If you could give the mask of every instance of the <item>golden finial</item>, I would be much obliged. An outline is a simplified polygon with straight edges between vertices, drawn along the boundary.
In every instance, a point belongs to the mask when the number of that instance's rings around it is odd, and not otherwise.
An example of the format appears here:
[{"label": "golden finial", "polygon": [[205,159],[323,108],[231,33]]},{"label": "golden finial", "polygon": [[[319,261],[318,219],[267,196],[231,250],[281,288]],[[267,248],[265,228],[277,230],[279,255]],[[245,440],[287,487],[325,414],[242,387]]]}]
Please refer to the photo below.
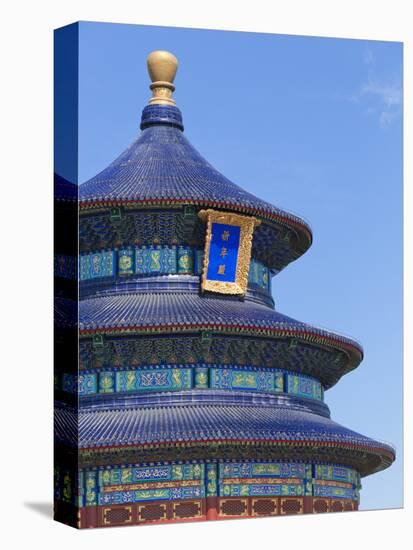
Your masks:
[{"label": "golden finial", "polygon": [[147,59],[148,72],[152,81],[150,88],[153,93],[153,97],[149,100],[149,104],[175,105],[175,102],[172,98],[172,94],[175,89],[173,83],[176,73],[178,65],[178,59],[171,53],[166,51],[158,50],[150,53]]}]

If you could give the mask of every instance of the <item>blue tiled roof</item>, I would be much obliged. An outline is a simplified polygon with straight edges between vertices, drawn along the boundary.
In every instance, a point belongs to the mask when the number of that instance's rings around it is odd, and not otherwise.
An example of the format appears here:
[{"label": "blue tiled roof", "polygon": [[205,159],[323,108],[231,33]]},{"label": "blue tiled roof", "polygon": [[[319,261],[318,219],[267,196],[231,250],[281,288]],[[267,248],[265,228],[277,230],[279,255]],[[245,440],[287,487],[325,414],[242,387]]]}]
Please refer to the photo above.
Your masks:
[{"label": "blue tiled roof", "polygon": [[195,389],[179,391],[161,391],[130,395],[110,393],[82,397],[80,404],[82,411],[90,411],[125,408],[125,409],[149,407],[184,405],[247,405],[280,406],[324,416],[330,419],[330,410],[326,403],[309,398],[285,393],[262,393],[246,391],[214,389]]},{"label": "blue tiled roof", "polygon": [[58,201],[77,201],[79,188],[76,184],[70,182],[56,173],[54,176],[54,199]]},{"label": "blue tiled roof", "polygon": [[332,444],[339,446],[354,445],[364,447],[367,453],[371,450],[380,450],[385,454],[394,455],[394,450],[386,444],[374,440],[348,429],[325,417],[284,407],[233,405],[198,405],[146,407],[135,409],[121,409],[79,413],[78,422],[74,413],[64,409],[56,408],[56,436],[59,441],[74,445],[78,434],[79,439],[78,444],[79,448],[91,448],[112,446],[143,445],[187,442],[228,441],[266,441],[301,442],[308,441]]},{"label": "blue tiled roof", "polygon": [[132,327],[141,329],[150,328],[181,328],[204,325],[212,328],[226,326],[245,330],[252,329],[260,329],[264,331],[288,331],[318,337],[338,346],[350,347],[350,351],[358,355],[357,365],[362,357],[362,349],[358,343],[346,337],[335,334],[292,319],[266,306],[245,300],[241,301],[233,298],[202,296],[194,294],[161,294],[151,293],[149,294],[126,294],[98,297],[82,300],[79,305],[79,321],[81,330],[119,329]]},{"label": "blue tiled roof", "polygon": [[300,235],[307,234],[307,248],[311,242],[311,230],[305,222],[294,215],[279,209],[247,192],[221,174],[199,154],[186,138],[180,129],[181,117],[179,108],[166,106],[148,106],[143,110],[142,124],[143,132],[122,154],[100,173],[81,185],[79,199],[83,205],[99,202],[135,202],[147,203],[162,201],[192,203],[244,211],[261,216],[279,217],[286,223],[292,225]]},{"label": "blue tiled roof", "polygon": [[77,327],[78,317],[78,302],[74,300],[60,296],[54,296],[54,321],[55,327],[60,329],[65,328],[73,328]]}]

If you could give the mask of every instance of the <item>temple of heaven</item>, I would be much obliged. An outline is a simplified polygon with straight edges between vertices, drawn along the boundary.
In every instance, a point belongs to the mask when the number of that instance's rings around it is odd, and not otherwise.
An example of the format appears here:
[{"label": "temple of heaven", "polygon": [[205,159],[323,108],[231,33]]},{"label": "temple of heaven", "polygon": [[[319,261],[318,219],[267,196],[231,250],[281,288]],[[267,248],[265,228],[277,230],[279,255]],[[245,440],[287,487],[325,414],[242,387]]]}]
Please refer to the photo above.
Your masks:
[{"label": "temple of heaven", "polygon": [[[307,251],[312,242],[312,232],[304,221],[243,190],[210,165],[185,138],[183,119],[173,97],[177,60],[170,52],[156,51],[148,56],[152,96],[142,113],[139,136],[123,153],[98,175],[77,187],[58,179],[55,200],[57,212],[77,205],[79,261],[68,265],[67,253],[56,256],[57,278],[75,274],[79,298],[66,287],[56,299],[56,355],[59,359],[55,379],[55,516],[80,528],[270,516],[358,510],[361,478],[386,468],[395,460],[395,449],[333,422],[323,394],[362,362],[363,352],[358,342],[283,315],[274,308],[270,279]],[[76,340],[77,371],[70,370],[59,343]]]}]

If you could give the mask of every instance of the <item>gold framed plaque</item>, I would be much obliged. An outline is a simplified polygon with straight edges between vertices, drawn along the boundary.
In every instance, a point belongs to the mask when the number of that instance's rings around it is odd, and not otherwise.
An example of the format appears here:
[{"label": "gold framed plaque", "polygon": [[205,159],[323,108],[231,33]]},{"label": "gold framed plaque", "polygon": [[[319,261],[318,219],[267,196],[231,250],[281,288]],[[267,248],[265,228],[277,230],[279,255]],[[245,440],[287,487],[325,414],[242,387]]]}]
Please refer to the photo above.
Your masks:
[{"label": "gold framed plaque", "polygon": [[261,222],[254,217],[246,216],[238,214],[207,209],[199,211],[198,216],[207,223],[201,285],[201,290],[224,294],[239,295],[244,295],[247,288],[251,254],[252,241],[254,229]]}]

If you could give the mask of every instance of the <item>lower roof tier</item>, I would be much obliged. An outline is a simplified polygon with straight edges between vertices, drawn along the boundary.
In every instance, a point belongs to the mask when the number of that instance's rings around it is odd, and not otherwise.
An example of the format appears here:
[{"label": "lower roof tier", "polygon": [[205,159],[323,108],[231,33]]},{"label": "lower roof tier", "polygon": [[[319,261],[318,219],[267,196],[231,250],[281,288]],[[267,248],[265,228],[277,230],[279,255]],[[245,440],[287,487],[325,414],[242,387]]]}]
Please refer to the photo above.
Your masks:
[{"label": "lower roof tier", "polygon": [[341,463],[356,467],[363,476],[384,469],[395,460],[395,451],[391,446],[374,440],[346,428],[323,416],[290,408],[258,405],[221,405],[203,404],[147,407],[80,412],[76,414],[75,410],[63,406],[55,408],[56,442],[71,447],[78,447],[82,453],[93,454],[151,451],[155,461],[161,459],[156,450],[180,448],[186,449],[199,446],[204,447],[204,457],[208,458],[209,451],[221,445],[259,447],[263,445],[280,450],[280,456],[288,456],[292,459],[312,459],[336,461],[341,456]]}]

